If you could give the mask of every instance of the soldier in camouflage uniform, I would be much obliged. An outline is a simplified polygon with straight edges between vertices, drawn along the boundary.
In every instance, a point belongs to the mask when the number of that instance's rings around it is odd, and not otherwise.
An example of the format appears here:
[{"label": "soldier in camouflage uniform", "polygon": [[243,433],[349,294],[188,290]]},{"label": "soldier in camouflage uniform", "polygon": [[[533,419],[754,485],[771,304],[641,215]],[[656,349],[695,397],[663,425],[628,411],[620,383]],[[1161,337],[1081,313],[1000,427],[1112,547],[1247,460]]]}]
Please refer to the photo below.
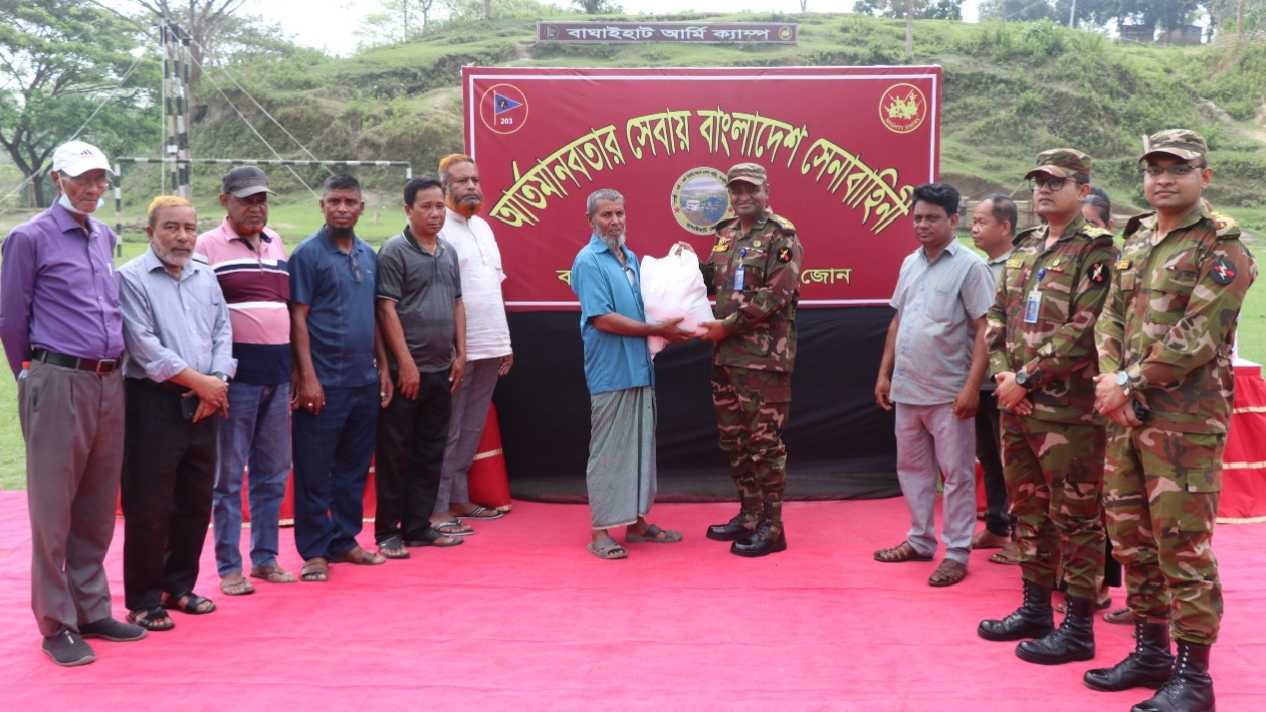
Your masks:
[{"label": "soldier in camouflage uniform", "polygon": [[[1104,425],[1094,412],[1094,377],[1098,372],[1093,329],[1105,299],[1115,256],[1111,233],[1086,223],[1079,201],[1089,193],[1091,160],[1075,149],[1055,149],[1039,153],[1036,167],[1025,176],[1034,183],[1034,206],[1046,223],[1020,233],[989,316],[987,337],[1002,420],[1005,477],[1014,520],[1024,590],[1022,606],[1003,619],[981,621],[978,635],[996,641],[1024,640],[1016,647],[1017,656],[1029,662],[1054,665],[1094,657],[1093,612],[1103,576],[1105,549],[1101,504],[1105,439]],[[1055,630],[1050,602],[1061,558],[1067,587],[1067,616]]]},{"label": "soldier in camouflage uniform", "polygon": [[720,446],[727,453],[741,503],[740,513],[728,522],[708,527],[708,538],[732,542],[731,553],[746,556],[761,556],[787,548],[781,513],[786,477],[786,448],[780,436],[789,412],[796,347],[796,317],[803,250],[792,222],[768,210],[769,188],[763,165],[741,162],[728,170],[727,183],[736,217],[717,224],[713,249],[700,266],[710,293],[715,294],[715,321],[705,323],[706,338],[715,342],[711,382]]},{"label": "soldier in camouflage uniform", "polygon": [[[1103,504],[1115,554],[1126,569],[1127,602],[1136,619],[1136,650],[1113,668],[1088,671],[1084,679],[1089,687],[1114,691],[1138,686],[1161,687],[1154,697],[1132,708],[1137,711],[1214,710],[1214,693],[1207,665],[1222,613],[1221,587],[1211,543],[1221,479],[1221,463],[1233,398],[1232,345],[1242,302],[1257,270],[1233,220],[1211,212],[1201,204],[1201,193],[1210,181],[1205,140],[1190,130],[1175,129],[1149,136],[1142,157],[1144,192],[1154,211],[1131,218],[1124,231],[1125,241],[1104,308],[1096,328],[1099,363],[1096,408],[1110,419]],[[1178,647],[1178,660],[1171,668],[1170,625]]]}]

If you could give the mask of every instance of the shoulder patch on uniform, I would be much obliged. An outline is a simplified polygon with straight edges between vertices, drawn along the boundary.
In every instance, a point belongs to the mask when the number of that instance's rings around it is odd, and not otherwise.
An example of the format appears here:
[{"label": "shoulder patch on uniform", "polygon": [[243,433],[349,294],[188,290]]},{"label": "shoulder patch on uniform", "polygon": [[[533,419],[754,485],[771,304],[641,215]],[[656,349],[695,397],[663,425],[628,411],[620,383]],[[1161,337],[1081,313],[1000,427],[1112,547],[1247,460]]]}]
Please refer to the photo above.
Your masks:
[{"label": "shoulder patch on uniform", "polygon": [[1219,256],[1214,263],[1210,274],[1214,282],[1219,285],[1224,286],[1231,284],[1235,279],[1237,275],[1237,271],[1234,265],[1232,264],[1224,257]]},{"label": "shoulder patch on uniform", "polygon": [[1155,214],[1153,210],[1130,217],[1123,232],[1123,236],[1127,237],[1136,232],[1141,226],[1142,220]]},{"label": "shoulder patch on uniform", "polygon": [[737,216],[732,218],[725,219],[715,225],[713,229],[715,233],[719,233],[723,230],[733,225],[738,220]]},{"label": "shoulder patch on uniform", "polygon": [[775,214],[771,214],[768,219],[778,225],[783,231],[795,233],[796,229],[793,223],[781,215]]},{"label": "shoulder patch on uniform", "polygon": [[1220,213],[1213,213],[1211,216],[1216,232],[1216,237],[1220,240],[1230,240],[1239,239],[1240,235],[1240,231],[1238,223],[1232,217],[1224,215]]},{"label": "shoulder patch on uniform", "polygon": [[1087,274],[1089,281],[1096,286],[1102,286],[1107,283],[1109,275],[1108,260],[1094,263],[1090,268]]},{"label": "shoulder patch on uniform", "polygon": [[1084,234],[1093,239],[1104,237],[1112,238],[1112,233],[1108,230],[1091,225],[1086,225],[1083,229]]},{"label": "shoulder patch on uniform", "polygon": [[787,246],[783,246],[777,250],[777,260],[782,263],[789,263],[793,257],[793,251],[791,247]]}]

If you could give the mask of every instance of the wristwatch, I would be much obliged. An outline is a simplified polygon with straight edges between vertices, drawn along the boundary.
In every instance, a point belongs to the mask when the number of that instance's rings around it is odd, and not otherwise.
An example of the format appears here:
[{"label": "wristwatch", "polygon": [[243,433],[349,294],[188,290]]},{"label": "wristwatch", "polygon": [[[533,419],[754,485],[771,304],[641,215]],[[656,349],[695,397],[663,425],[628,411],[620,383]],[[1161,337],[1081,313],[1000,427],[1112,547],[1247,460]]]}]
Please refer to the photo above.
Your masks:
[{"label": "wristwatch", "polygon": [[1115,382],[1122,390],[1124,394],[1128,396],[1130,393],[1129,377],[1126,371],[1118,371],[1115,378]]},{"label": "wristwatch", "polygon": [[223,372],[216,371],[209,374],[226,383],[229,381],[229,377]]},{"label": "wristwatch", "polygon": [[1023,387],[1027,390],[1031,375],[1026,372],[1024,368],[1022,368],[1016,373],[1015,380],[1016,384]]}]

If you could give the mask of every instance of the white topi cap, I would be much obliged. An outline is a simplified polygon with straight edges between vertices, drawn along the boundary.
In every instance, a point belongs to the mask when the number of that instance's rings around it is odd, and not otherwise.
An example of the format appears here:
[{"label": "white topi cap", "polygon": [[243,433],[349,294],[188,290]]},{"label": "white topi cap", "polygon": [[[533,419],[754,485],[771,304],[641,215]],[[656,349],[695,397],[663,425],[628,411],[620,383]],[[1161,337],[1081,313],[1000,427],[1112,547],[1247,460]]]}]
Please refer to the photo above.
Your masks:
[{"label": "white topi cap", "polygon": [[55,149],[53,156],[52,170],[70,177],[76,177],[89,170],[102,169],[109,173],[113,173],[105,154],[98,148],[85,142],[74,140],[63,144]]}]

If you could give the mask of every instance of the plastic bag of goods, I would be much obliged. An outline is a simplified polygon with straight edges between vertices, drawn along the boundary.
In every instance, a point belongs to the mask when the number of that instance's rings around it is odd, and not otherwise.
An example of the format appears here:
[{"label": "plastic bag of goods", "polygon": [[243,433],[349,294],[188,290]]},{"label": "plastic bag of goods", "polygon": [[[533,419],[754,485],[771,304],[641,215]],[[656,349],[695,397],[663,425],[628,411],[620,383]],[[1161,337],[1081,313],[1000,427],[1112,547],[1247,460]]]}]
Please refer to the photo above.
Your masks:
[{"label": "plastic bag of goods", "polygon": [[[700,334],[705,330],[698,327],[700,323],[714,318],[700,270],[697,257],[694,253],[674,246],[664,258],[644,256],[641,262],[641,291],[648,322],[655,323],[680,317],[684,320],[678,325],[682,328]],[[650,336],[647,342],[653,357],[669,343],[664,337]]]}]

